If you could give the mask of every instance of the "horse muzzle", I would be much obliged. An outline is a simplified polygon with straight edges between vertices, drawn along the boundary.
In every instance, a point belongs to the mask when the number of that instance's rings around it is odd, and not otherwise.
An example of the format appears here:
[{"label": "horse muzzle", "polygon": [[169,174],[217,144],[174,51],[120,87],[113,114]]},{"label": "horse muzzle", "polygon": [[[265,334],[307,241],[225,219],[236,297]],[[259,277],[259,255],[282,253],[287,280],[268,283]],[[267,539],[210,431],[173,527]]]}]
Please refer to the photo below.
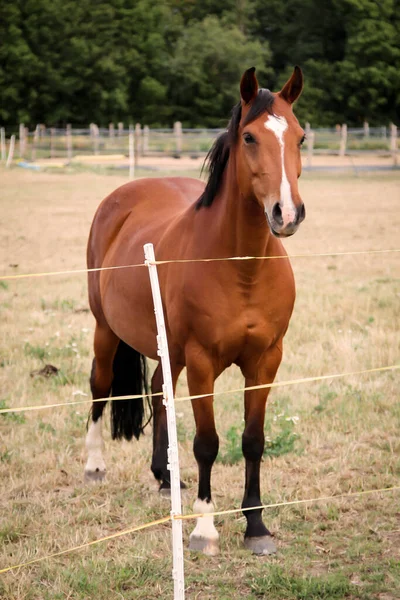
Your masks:
[{"label": "horse muzzle", "polygon": [[299,226],[305,218],[306,214],[304,203],[301,202],[298,206],[294,207],[291,213],[283,212],[279,202],[278,202],[273,206],[271,214],[269,210],[265,210],[265,214],[272,233],[277,237],[282,238],[291,236],[296,232]]}]

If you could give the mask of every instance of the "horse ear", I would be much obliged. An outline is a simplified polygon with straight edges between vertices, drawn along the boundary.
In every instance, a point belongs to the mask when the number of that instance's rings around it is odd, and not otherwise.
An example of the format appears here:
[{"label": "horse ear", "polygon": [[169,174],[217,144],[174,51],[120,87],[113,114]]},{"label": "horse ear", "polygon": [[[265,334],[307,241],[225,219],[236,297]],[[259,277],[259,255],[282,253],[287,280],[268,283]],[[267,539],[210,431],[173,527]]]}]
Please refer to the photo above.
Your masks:
[{"label": "horse ear", "polygon": [[300,95],[302,91],[303,87],[303,75],[300,67],[296,66],[295,67],[292,75],[279,93],[280,96],[290,104],[294,103]]},{"label": "horse ear", "polygon": [[257,79],[255,75],[255,67],[252,67],[245,71],[241,79],[240,88],[240,92],[242,100],[245,104],[249,104],[256,96],[258,92],[258,83]]}]

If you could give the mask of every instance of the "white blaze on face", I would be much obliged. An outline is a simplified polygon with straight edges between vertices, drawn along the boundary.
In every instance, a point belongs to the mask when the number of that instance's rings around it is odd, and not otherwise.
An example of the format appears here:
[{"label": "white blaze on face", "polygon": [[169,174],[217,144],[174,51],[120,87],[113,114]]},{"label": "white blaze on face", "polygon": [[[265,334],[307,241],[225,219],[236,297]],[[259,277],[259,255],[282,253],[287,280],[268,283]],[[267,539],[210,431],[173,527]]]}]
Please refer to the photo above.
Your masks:
[{"label": "white blaze on face", "polygon": [[264,125],[266,128],[274,133],[278,141],[280,147],[282,171],[282,176],[280,188],[280,202],[279,202],[282,213],[283,224],[286,225],[294,221],[296,217],[296,210],[292,198],[290,184],[287,178],[284,161],[284,134],[288,127],[287,120],[283,117],[270,115]]}]

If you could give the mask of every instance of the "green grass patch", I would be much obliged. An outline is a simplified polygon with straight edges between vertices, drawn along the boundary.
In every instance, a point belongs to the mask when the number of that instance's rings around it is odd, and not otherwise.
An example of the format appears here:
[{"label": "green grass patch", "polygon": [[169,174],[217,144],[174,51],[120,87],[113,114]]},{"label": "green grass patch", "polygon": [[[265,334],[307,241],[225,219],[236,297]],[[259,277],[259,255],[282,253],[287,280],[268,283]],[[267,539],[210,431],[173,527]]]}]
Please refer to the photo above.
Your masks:
[{"label": "green grass patch", "polygon": [[330,600],[335,598],[342,599],[350,596],[354,587],[344,575],[340,573],[334,573],[318,577],[312,576],[304,576],[304,577],[292,575],[279,565],[269,565],[266,569],[265,575],[255,578],[250,584],[251,589],[257,598],[268,598],[268,600]]}]

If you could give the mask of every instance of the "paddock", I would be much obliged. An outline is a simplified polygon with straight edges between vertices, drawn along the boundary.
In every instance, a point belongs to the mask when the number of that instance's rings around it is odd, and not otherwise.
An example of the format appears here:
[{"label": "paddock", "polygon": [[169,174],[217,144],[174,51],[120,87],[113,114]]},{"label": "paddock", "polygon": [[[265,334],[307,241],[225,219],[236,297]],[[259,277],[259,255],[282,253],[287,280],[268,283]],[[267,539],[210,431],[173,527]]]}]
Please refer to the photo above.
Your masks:
[{"label": "paddock", "polygon": [[[2,408],[84,400],[89,403],[62,408],[0,415],[0,510],[1,568],[76,546],[168,515],[169,500],[159,496],[150,468],[151,425],[139,443],[111,443],[109,429],[106,433],[107,483],[97,487],[83,485],[84,433],[90,400],[89,381],[93,320],[88,310],[85,272],[0,282],[1,343],[0,382]],[[292,258],[298,296],[287,336],[277,382],[399,364],[400,270],[398,252],[378,253],[372,251],[398,249],[400,173],[305,173],[299,184],[308,215],[297,235],[283,243]],[[242,548],[242,515],[224,515],[216,519],[221,536],[221,554],[213,559],[184,552],[187,597],[232,599],[232,591],[251,600],[267,595],[270,600],[300,598],[395,598],[400,591],[399,552],[398,491],[268,509],[268,523],[279,547],[277,557],[261,559],[250,555]],[[277,388],[271,392],[266,421],[267,448],[262,469],[263,501],[273,503],[398,486],[400,469],[398,371],[387,371]],[[73,173],[21,172],[14,169],[1,172],[0,246],[2,275],[83,269],[87,235],[95,209],[103,197],[127,180],[120,175]],[[164,524],[1,575],[0,596],[8,599],[99,598],[149,599],[172,596],[170,525]],[[240,507],[243,479],[240,439],[243,423],[242,393],[215,396],[216,421],[221,440],[220,456],[213,473],[217,511]],[[194,424],[190,404],[177,403],[181,472],[189,488],[183,494],[183,513],[189,513],[196,493],[197,470],[192,451]],[[243,387],[242,377],[232,368],[217,381],[217,392]],[[58,373],[47,378],[34,373],[48,363],[58,367]],[[176,397],[188,395],[181,377]],[[186,547],[192,523],[183,522]],[[334,256],[297,256],[304,255],[348,253]]]}]

